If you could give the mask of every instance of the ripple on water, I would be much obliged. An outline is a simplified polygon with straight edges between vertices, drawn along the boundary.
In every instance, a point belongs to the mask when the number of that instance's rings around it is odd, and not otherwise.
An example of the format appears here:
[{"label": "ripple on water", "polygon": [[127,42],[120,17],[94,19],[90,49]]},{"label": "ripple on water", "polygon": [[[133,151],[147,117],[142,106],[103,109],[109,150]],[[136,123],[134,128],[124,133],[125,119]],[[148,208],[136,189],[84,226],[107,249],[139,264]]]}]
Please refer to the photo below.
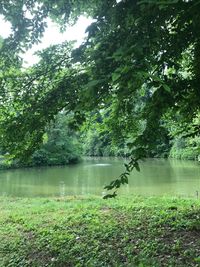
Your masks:
[{"label": "ripple on water", "polygon": [[99,164],[94,164],[94,166],[111,166],[111,164],[107,163],[97,163]]}]

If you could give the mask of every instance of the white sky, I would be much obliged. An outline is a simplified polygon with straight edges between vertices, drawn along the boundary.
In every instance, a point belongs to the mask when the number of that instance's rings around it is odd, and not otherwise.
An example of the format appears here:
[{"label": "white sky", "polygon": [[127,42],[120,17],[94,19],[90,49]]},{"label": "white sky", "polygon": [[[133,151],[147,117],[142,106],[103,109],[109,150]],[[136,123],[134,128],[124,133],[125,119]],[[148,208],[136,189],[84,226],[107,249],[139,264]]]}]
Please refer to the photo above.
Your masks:
[{"label": "white sky", "polygon": [[[39,58],[35,55],[32,54],[38,50],[40,50],[45,48],[53,44],[57,44],[61,43],[65,41],[76,40],[76,46],[80,45],[86,35],[85,31],[88,26],[92,21],[93,20],[82,16],[81,16],[75,25],[71,27],[68,27],[66,31],[64,33],[60,33],[58,24],[53,23],[49,18],[47,21],[48,28],[47,28],[41,41],[42,42],[37,45],[35,45],[23,55],[24,62],[23,66],[26,67],[30,66],[38,62]],[[0,35],[4,38],[8,37],[11,32],[10,22],[5,22],[2,16],[0,16]]]}]

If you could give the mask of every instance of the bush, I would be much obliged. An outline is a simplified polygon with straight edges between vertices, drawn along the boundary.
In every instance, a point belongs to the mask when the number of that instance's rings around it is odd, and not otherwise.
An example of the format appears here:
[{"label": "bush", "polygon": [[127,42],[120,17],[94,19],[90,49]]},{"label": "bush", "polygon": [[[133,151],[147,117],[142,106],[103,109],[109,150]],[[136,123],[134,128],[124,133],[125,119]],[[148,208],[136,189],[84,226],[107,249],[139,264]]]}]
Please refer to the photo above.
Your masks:
[{"label": "bush", "polygon": [[37,166],[48,165],[49,154],[45,149],[41,149],[36,151],[35,151],[32,157],[32,161],[33,165]]},{"label": "bush", "polygon": [[80,159],[80,146],[76,135],[74,131],[70,130],[68,126],[68,117],[63,114],[59,114],[54,124],[50,127],[45,136],[45,142],[39,150],[35,151],[32,157],[31,161],[31,165],[36,166],[41,166],[64,165],[73,163],[77,163]]},{"label": "bush", "polygon": [[[193,160],[197,160],[198,156],[200,153],[200,149],[199,144],[197,141],[199,138],[195,137],[196,138],[189,138],[185,139],[181,138],[175,140],[173,145],[170,151],[170,155],[168,155],[172,158],[180,159]],[[194,140],[196,140],[195,143]]]}]

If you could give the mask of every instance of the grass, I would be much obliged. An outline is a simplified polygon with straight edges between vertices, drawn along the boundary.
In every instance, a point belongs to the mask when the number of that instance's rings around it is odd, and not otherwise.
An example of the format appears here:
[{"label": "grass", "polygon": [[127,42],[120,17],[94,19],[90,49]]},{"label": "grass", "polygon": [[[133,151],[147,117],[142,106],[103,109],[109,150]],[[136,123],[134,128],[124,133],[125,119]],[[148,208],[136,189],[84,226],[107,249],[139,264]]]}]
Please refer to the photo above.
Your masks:
[{"label": "grass", "polygon": [[53,199],[36,198],[32,199],[0,198],[0,267],[24,267],[29,266],[34,267],[53,266],[57,267],[84,266],[88,267],[127,266],[152,267],[163,266],[177,266],[184,267],[200,266],[200,204],[198,200],[191,199],[165,198],[150,198],[135,197],[131,198],[122,198],[106,200],[92,198],[84,199],[69,199],[65,198]]}]

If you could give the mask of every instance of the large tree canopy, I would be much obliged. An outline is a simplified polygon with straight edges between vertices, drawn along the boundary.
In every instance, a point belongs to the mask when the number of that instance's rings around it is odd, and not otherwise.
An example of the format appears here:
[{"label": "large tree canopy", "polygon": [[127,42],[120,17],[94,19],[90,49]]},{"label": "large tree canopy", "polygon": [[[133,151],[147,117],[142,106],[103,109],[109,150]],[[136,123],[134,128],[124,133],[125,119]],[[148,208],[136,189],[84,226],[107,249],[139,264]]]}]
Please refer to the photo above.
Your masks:
[{"label": "large tree canopy", "polygon": [[[145,155],[145,151],[153,147],[163,132],[163,119],[166,115],[179,123],[181,130],[198,115],[200,104],[200,0],[168,0],[164,1],[152,0],[124,0],[120,1],[110,0],[65,1],[27,0],[2,0],[0,4],[0,12],[12,25],[13,31],[10,37],[4,40],[0,46],[1,69],[0,74],[0,97],[1,101],[0,116],[0,125],[1,143],[13,157],[27,158],[40,144],[46,126],[58,112],[64,109],[68,112],[73,111],[74,115],[74,124],[79,124],[85,120],[89,112],[97,110],[103,110],[107,127],[115,137],[122,140],[129,138],[128,145],[133,156],[130,164],[126,166],[126,172],[107,189],[117,187],[122,183],[127,183],[127,175],[132,168],[138,168],[137,160]],[[40,52],[41,59],[39,63],[25,71],[21,67],[20,53],[39,41],[46,27],[46,18],[50,17],[59,23],[62,30],[68,23],[74,23],[82,13],[95,19],[87,29],[88,36],[79,48],[74,49],[72,44],[68,43],[52,46],[45,50]],[[199,132],[199,125],[195,124],[190,132],[191,135]]]}]

